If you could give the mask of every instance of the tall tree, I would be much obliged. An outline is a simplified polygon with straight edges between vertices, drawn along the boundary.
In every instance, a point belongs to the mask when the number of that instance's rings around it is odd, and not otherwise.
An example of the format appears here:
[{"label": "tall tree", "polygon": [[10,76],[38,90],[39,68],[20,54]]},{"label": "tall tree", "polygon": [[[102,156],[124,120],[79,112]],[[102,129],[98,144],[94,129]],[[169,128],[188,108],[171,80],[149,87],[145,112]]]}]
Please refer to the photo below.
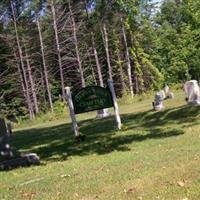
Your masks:
[{"label": "tall tree", "polygon": [[79,68],[79,71],[81,79],[81,86],[84,87],[86,86],[85,81],[84,74],[84,70],[82,66],[82,64],[79,48],[77,34],[77,27],[75,21],[74,15],[71,4],[70,0],[68,2],[68,3],[70,14],[72,25],[73,32],[74,42],[76,54],[76,56]]},{"label": "tall tree", "polygon": [[18,49],[19,56],[20,60],[21,67],[23,75],[24,85],[25,87],[26,97],[28,108],[30,119],[31,119],[35,118],[33,109],[30,96],[29,90],[28,81],[26,73],[26,69],[25,68],[23,55],[22,48],[20,42],[18,33],[16,17],[15,15],[14,4],[12,0],[10,2],[10,3],[12,14],[14,27],[16,40],[17,45]]},{"label": "tall tree", "polygon": [[40,45],[42,57],[43,66],[44,70],[44,75],[45,81],[48,97],[50,107],[52,112],[53,112],[54,108],[53,107],[52,97],[49,81],[48,70],[46,61],[45,56],[44,46],[42,33],[41,31],[41,27],[39,19],[38,20],[38,17],[36,21],[39,35],[40,43]]},{"label": "tall tree", "polygon": [[62,61],[61,54],[60,42],[58,33],[57,20],[55,9],[54,2],[55,1],[51,0],[50,4],[51,8],[51,10],[53,18],[53,27],[55,36],[56,46],[57,52],[58,62],[60,74],[61,85],[62,95],[63,100],[65,100],[65,89],[64,80],[63,65]]}]

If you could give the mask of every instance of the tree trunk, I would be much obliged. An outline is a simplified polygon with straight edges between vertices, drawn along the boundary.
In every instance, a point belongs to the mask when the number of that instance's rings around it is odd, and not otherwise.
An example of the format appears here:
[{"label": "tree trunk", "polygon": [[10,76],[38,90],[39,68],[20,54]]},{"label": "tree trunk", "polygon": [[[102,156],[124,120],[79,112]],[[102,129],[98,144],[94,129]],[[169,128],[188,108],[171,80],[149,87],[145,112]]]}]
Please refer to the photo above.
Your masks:
[{"label": "tree trunk", "polygon": [[[97,70],[99,82],[99,85],[102,87],[104,87],[103,78],[101,68],[99,61],[98,53],[97,53],[94,37],[94,33],[91,31],[90,33],[92,45],[93,53],[95,57],[95,59]],[[87,0],[85,0],[84,3],[85,3],[85,7],[87,16],[87,20],[89,21],[89,17],[87,4]]]},{"label": "tree trunk", "polygon": [[124,79],[124,75],[122,66],[121,61],[120,55],[118,51],[117,53],[117,57],[119,65],[120,75],[120,79],[122,87],[122,89],[123,93],[126,89],[126,85]]},{"label": "tree trunk", "polygon": [[135,93],[138,94],[139,94],[139,86],[138,77],[139,76],[135,75]]},{"label": "tree trunk", "polygon": [[12,13],[14,26],[15,31],[15,35],[18,49],[19,53],[20,61],[23,77],[24,83],[24,87],[27,99],[27,102],[29,114],[30,119],[34,119],[34,114],[31,102],[29,91],[28,80],[27,81],[26,71],[24,66],[23,57],[22,49],[20,44],[18,32],[17,27],[15,14],[12,1],[11,2],[10,0]]},{"label": "tree trunk", "polygon": [[53,106],[51,93],[49,83],[48,74],[46,62],[45,57],[44,51],[44,47],[42,35],[41,30],[39,19],[35,20],[37,21],[37,26],[39,35],[40,43],[41,50],[42,56],[43,65],[44,71],[44,75],[46,87],[48,95],[49,103],[52,113],[53,111]]},{"label": "tree trunk", "polygon": [[[95,57],[95,59],[97,70],[99,82],[99,85],[102,87],[104,87],[103,78],[101,68],[99,61],[98,54],[96,48],[94,37],[94,33],[91,31],[90,33],[92,44],[93,53]],[[97,110],[97,117],[103,118],[109,116],[108,109],[100,109],[102,110]],[[87,15],[87,20],[89,20],[89,16],[87,6],[87,1],[85,0],[85,7]]]},{"label": "tree trunk", "polygon": [[26,61],[28,70],[28,74],[30,82],[32,95],[33,95],[33,102],[35,110],[35,113],[38,114],[39,112],[38,102],[36,93],[35,82],[34,82],[31,69],[30,62],[27,52],[25,45],[24,43],[25,53]]},{"label": "tree trunk", "polygon": [[[20,66],[17,62],[17,67],[20,79],[20,82],[23,93],[24,99],[25,97],[25,102],[27,103],[28,109],[29,107],[28,98],[27,98],[25,86],[22,72],[20,68]],[[18,59],[18,58],[15,52],[14,53],[14,49],[13,52],[16,62]],[[31,118],[32,114],[29,109],[29,115]]]},{"label": "tree trunk", "polygon": [[55,36],[56,44],[57,51],[58,61],[60,73],[61,84],[62,94],[62,99],[65,100],[65,90],[64,79],[62,63],[61,52],[58,33],[58,28],[56,22],[56,16],[55,9],[54,5],[53,0],[51,2],[51,10],[53,17],[53,24]]},{"label": "tree trunk", "polygon": [[131,69],[130,58],[128,46],[127,41],[125,30],[122,17],[120,17],[122,29],[122,31],[124,42],[126,52],[126,56],[127,70],[129,83],[129,87],[131,95],[132,99],[134,95],[133,90],[132,74]]},{"label": "tree trunk", "polygon": [[89,62],[89,64],[91,68],[92,75],[94,82],[95,85],[99,85],[98,84],[97,82],[99,81],[97,81],[95,73],[94,68],[92,65],[91,59],[91,55],[89,50],[87,50],[87,55]]},{"label": "tree trunk", "polygon": [[93,32],[91,32],[91,36],[92,44],[93,52],[95,57],[95,61],[96,63],[98,76],[99,82],[101,87],[104,87],[103,78],[101,69],[99,61],[98,54],[96,49],[94,40],[94,36]]},{"label": "tree trunk", "polygon": [[83,69],[81,60],[80,55],[79,49],[78,46],[78,41],[77,36],[76,25],[74,17],[71,6],[70,1],[70,0],[69,1],[69,6],[70,14],[72,22],[73,34],[75,46],[77,61],[78,62],[79,70],[81,78],[81,86],[84,87],[86,86],[85,82]]},{"label": "tree trunk", "polygon": [[103,31],[102,35],[103,33],[102,37],[103,35],[104,44],[106,52],[107,61],[109,73],[109,79],[112,80],[113,79],[112,76],[112,69],[110,60],[109,49],[108,40],[108,36],[106,26],[107,25],[103,24]]}]

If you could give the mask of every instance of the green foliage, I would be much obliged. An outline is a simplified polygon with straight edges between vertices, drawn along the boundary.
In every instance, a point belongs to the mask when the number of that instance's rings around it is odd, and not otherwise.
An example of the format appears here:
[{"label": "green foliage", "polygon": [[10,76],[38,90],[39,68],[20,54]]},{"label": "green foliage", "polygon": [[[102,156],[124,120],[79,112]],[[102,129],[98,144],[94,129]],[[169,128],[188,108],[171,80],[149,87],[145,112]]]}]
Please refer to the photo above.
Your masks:
[{"label": "green foliage", "polygon": [[[106,57],[105,47],[102,35],[102,27],[104,23],[107,27],[108,41],[108,45],[113,76],[116,92],[118,97],[122,96],[130,86],[127,68],[126,44],[124,42],[122,30],[122,23],[124,24],[131,65],[131,72],[134,94],[141,94],[150,90],[157,90],[161,88],[164,82],[171,84],[181,83],[189,79],[195,79],[199,80],[200,74],[200,17],[199,2],[194,0],[186,0],[182,1],[172,0],[164,0],[157,5],[153,0],[124,0],[110,1],[106,0],[100,1],[95,0],[82,2],[83,1],[71,1],[71,4],[76,24],[77,43],[83,69],[83,74],[87,86],[99,84],[99,78],[93,48],[91,37],[92,32],[94,36],[94,46],[97,51],[100,66],[104,84],[106,87],[108,76],[108,69]],[[58,61],[52,17],[50,6],[51,1],[27,1],[22,0],[15,2],[3,0],[0,4],[0,13],[2,13],[0,21],[0,112],[5,115],[14,114],[23,118],[28,118],[31,110],[28,103],[26,90],[30,95],[32,105],[34,104],[33,93],[31,90],[31,82],[28,77],[27,60],[29,60],[40,112],[38,115],[49,112],[49,108],[48,95],[44,75],[43,61],[41,55],[41,46],[36,22],[36,18],[39,17],[44,46],[44,51],[50,88],[53,101],[55,105],[55,112],[62,114],[63,105],[60,104],[61,88],[61,83],[60,72]],[[62,0],[54,1],[56,16],[59,18],[57,22],[64,79],[64,85],[71,86],[74,90],[81,88],[80,73],[78,66],[75,47],[72,32],[71,20],[68,19],[69,13],[68,3]],[[16,20],[17,31],[19,36],[25,69],[24,75],[20,71],[22,68],[19,57],[19,53],[11,6],[11,2],[13,2],[13,7]],[[27,76],[28,89],[23,86],[25,80],[25,76]],[[33,108],[33,113],[36,114],[36,109]]]},{"label": "green foliage", "polygon": [[49,112],[47,108],[45,109],[44,107],[44,112],[42,112],[36,116],[36,118],[32,120],[28,119],[28,117],[26,116],[22,117],[18,117],[18,124],[14,124],[14,125],[16,128],[21,127],[21,128],[29,126],[33,126],[42,123],[52,123],[53,121],[57,121],[57,120],[66,118],[69,114],[68,113],[68,109],[66,105],[66,103],[59,99],[54,104],[54,112]]},{"label": "green foliage", "polygon": [[60,99],[61,100],[57,100],[54,104],[54,111],[56,115],[61,115],[65,114],[67,109],[66,106],[66,102],[64,102]]}]

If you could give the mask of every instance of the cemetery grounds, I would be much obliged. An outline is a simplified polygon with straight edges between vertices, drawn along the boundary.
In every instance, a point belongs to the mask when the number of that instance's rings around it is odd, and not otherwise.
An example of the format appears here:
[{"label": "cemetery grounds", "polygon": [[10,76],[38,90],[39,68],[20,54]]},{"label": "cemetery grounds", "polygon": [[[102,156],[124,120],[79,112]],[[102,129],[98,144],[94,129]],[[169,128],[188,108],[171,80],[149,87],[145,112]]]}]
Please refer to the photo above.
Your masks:
[{"label": "cemetery grounds", "polygon": [[74,142],[69,115],[66,111],[66,118],[64,118],[46,123],[28,125],[15,129],[12,140],[12,144],[18,149],[25,152],[32,152],[36,153],[40,156],[42,163],[40,166],[21,168],[5,172],[0,172],[0,200],[30,199],[51,200],[112,200],[130,199],[147,200],[200,200],[200,107],[196,106],[187,106],[182,91],[174,91],[175,95],[175,99],[164,102],[165,108],[163,111],[157,112],[152,111],[152,103],[153,96],[149,95],[142,97],[135,97],[133,101],[125,99],[119,100],[120,109],[123,126],[122,130],[118,131],[114,128],[115,124],[114,116],[106,119],[95,119],[95,112],[78,115],[78,119],[81,133],[87,136],[84,142],[78,143]]}]

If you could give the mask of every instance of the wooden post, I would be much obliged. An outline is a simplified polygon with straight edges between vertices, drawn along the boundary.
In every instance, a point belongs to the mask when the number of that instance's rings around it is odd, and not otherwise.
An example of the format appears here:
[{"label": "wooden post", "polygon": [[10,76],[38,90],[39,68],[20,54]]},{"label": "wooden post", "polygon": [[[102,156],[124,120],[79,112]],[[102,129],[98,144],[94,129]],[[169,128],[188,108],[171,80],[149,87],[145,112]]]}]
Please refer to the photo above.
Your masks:
[{"label": "wooden post", "polygon": [[76,138],[77,137],[79,136],[78,127],[78,126],[75,115],[73,103],[71,93],[70,87],[66,87],[65,90],[66,88],[66,95],[67,99],[70,112],[70,114],[72,122],[72,127]]},{"label": "wooden post", "polygon": [[117,124],[117,128],[120,130],[122,125],[121,122],[120,113],[119,115],[119,110],[117,102],[117,100],[113,84],[113,80],[108,80],[109,89],[110,89],[112,96],[114,106],[115,116]]}]

